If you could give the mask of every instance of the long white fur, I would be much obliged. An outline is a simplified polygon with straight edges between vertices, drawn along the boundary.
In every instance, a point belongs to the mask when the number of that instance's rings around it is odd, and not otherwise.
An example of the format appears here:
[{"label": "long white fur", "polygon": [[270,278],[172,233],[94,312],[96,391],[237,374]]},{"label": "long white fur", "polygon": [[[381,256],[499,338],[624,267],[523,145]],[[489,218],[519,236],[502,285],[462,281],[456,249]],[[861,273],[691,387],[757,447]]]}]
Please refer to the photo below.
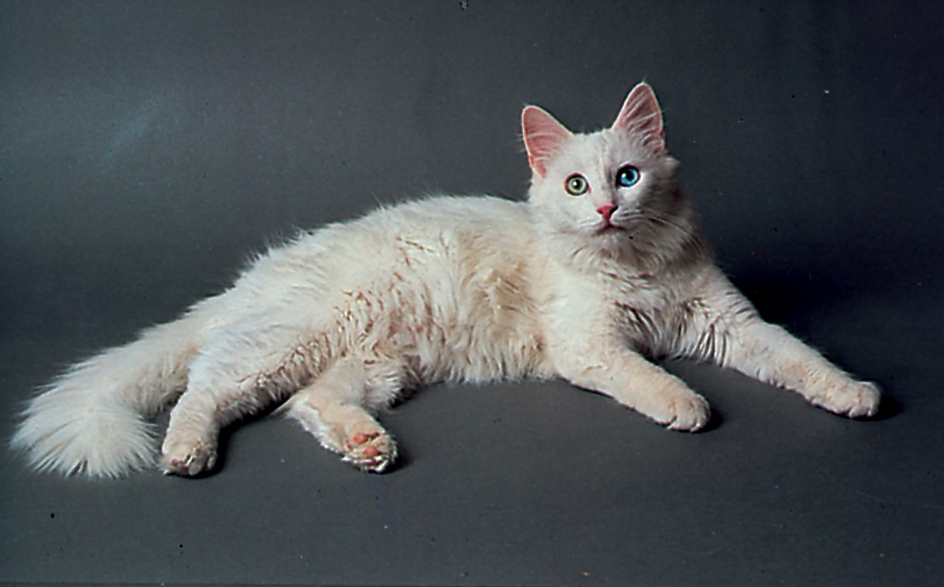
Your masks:
[{"label": "long white fur", "polygon": [[[588,135],[573,134],[542,110],[529,106],[523,114],[524,136],[534,176],[527,204],[488,197],[437,197],[380,209],[360,219],[306,233],[260,257],[229,291],[195,305],[181,320],[147,330],[136,342],[106,351],[73,367],[32,400],[13,440],[38,469],[110,477],[153,465],[156,455],[149,417],[178,398],[161,451],[164,472],[193,476],[214,469],[219,429],[276,401],[327,447],[363,469],[382,472],[396,457],[396,444],[373,416],[406,389],[440,380],[480,382],[499,378],[562,377],[581,387],[597,390],[665,425],[682,430],[699,430],[709,419],[708,403],[679,380],[643,358],[652,355],[688,356],[733,367],[761,380],[796,390],[813,403],[852,417],[875,414],[880,396],[875,385],[855,381],[780,328],[765,323],[715,266],[692,206],[677,185],[675,161],[665,149],[661,113],[651,89],[642,83],[630,93],[613,127]],[[613,185],[614,170],[628,163],[641,170],[640,182],[628,189]],[[564,182],[575,171],[586,177],[590,190],[577,198],[564,192]],[[597,208],[616,206],[608,221]]]}]

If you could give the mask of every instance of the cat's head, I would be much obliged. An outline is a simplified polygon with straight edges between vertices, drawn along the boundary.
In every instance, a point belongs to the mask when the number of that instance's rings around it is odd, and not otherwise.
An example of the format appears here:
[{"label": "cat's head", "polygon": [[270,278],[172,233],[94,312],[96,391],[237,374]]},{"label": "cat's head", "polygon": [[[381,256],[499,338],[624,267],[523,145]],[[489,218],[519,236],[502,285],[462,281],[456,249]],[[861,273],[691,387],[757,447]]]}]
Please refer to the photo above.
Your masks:
[{"label": "cat's head", "polygon": [[573,133],[544,110],[536,106],[525,107],[522,116],[523,137],[533,175],[529,199],[543,231],[576,237],[588,246],[615,253],[628,248],[645,253],[676,247],[692,237],[694,214],[677,184],[677,162],[666,150],[662,113],[652,89],[642,82],[630,92],[611,128],[588,134]]}]

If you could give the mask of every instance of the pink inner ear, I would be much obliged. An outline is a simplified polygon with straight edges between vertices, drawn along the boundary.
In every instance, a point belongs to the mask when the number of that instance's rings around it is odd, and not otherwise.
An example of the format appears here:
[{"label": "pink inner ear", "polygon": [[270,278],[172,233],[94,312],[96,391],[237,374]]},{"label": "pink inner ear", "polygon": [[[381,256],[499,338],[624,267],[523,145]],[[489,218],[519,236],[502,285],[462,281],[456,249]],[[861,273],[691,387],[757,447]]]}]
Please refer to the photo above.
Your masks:
[{"label": "pink inner ear", "polygon": [[552,116],[541,108],[534,106],[527,106],[522,113],[522,125],[524,141],[527,151],[530,165],[533,171],[542,177],[546,176],[547,170],[547,163],[560,147],[562,142],[572,137],[572,133]]},{"label": "pink inner ear", "polygon": [[657,152],[662,152],[665,148],[663,121],[660,107],[653,91],[649,85],[641,82],[628,95],[611,129],[638,133],[643,135],[645,142]]}]

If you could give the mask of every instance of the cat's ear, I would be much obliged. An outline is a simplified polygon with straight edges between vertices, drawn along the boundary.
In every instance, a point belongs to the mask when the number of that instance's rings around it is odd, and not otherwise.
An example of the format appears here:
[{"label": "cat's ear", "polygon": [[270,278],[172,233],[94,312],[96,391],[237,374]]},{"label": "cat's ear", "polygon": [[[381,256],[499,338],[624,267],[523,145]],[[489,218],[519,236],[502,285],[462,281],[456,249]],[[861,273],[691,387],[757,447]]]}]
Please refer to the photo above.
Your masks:
[{"label": "cat's ear", "polygon": [[542,177],[546,176],[548,161],[560,147],[561,143],[573,136],[571,132],[546,111],[536,106],[527,106],[522,113],[522,126],[524,143],[528,154],[529,163],[534,173]]},{"label": "cat's ear", "polygon": [[663,122],[660,106],[651,87],[645,83],[639,83],[628,95],[612,127],[613,130],[628,131],[642,135],[646,144],[650,146],[657,154],[665,151],[665,142]]}]

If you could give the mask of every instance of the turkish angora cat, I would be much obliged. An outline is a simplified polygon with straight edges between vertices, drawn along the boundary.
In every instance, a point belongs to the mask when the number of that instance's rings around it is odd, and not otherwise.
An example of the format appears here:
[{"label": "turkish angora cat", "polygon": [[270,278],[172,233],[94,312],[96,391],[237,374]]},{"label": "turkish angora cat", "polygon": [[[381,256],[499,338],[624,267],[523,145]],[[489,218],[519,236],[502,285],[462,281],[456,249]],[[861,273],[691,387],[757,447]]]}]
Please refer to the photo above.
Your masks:
[{"label": "turkish angora cat", "polygon": [[875,415],[881,396],[875,384],[856,381],[781,328],[766,323],[716,266],[694,211],[676,181],[677,163],[666,150],[661,112],[650,86],[641,83],[631,91],[612,127],[596,133],[574,134],[539,107],[527,106],[522,114],[523,134],[533,177],[527,204],[488,197],[436,197],[380,209],[359,219],[306,233],[258,258],[228,291],[194,305],[180,320],[146,330],[136,342],[106,351],[74,366],[31,401],[13,440],[39,469],[108,477],[151,466],[156,457],[150,417],[176,400],[159,458],[165,473],[194,476],[215,467],[219,429],[276,401],[325,446],[359,468],[380,473],[397,458],[396,443],[373,416],[411,387],[445,380],[472,382],[529,377],[562,377],[578,387],[595,390],[674,430],[696,431],[709,422],[709,404],[682,381],[647,360],[645,356],[691,357],[733,368],[765,382],[795,390],[811,403],[850,417]]}]

